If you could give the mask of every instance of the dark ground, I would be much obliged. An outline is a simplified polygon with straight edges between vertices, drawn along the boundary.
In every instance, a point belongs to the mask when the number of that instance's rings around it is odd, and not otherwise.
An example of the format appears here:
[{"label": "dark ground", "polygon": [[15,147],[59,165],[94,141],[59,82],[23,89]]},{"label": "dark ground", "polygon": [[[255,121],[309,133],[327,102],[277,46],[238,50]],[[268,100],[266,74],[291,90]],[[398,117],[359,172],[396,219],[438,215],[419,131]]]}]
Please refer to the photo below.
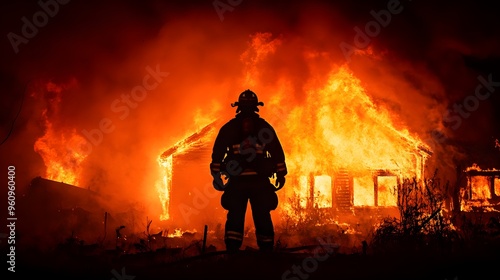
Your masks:
[{"label": "dark ground", "polygon": [[481,248],[471,248],[457,252],[439,252],[430,248],[427,252],[406,251],[374,254],[343,254],[330,251],[330,256],[324,251],[314,251],[319,245],[308,250],[300,250],[284,252],[261,253],[253,250],[243,250],[233,256],[221,251],[215,251],[193,256],[174,259],[168,256],[168,252],[153,252],[118,256],[110,252],[104,252],[94,255],[87,255],[64,252],[45,254],[19,255],[16,262],[16,273],[11,273],[7,279],[28,279],[32,278],[57,279],[114,279],[118,280],[167,279],[285,279],[293,280],[306,279],[399,279],[403,280],[416,279],[462,280],[467,279],[496,279],[488,275],[495,272],[500,260],[500,247],[496,245],[481,244]]}]

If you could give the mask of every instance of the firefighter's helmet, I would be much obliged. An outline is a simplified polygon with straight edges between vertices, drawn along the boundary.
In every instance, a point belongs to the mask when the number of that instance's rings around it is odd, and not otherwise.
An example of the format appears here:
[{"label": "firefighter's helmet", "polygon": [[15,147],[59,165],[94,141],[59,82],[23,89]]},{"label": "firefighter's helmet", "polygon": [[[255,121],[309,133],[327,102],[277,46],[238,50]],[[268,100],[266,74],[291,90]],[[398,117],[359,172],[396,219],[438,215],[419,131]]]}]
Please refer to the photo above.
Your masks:
[{"label": "firefighter's helmet", "polygon": [[259,102],[257,96],[254,92],[249,89],[248,89],[244,91],[239,95],[238,101],[231,104],[232,108],[238,106],[237,113],[243,110],[248,111],[254,111],[258,112],[260,110],[256,107],[259,106],[264,106],[264,102]]}]

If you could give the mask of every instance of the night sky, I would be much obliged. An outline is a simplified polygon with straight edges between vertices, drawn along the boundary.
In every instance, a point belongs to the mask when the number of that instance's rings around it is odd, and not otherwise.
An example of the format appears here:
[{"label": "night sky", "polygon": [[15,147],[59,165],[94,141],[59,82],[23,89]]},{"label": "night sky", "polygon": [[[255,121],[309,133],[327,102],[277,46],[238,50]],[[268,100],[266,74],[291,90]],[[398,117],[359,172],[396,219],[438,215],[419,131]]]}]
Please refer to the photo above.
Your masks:
[{"label": "night sky", "polygon": [[[93,159],[97,170],[100,160],[119,165],[131,158],[136,162],[149,160],[142,152],[145,145],[168,146],[187,132],[181,128],[190,126],[197,109],[217,100],[226,107],[247,86],[234,84],[234,73],[241,72],[241,56],[249,35],[258,32],[269,32],[286,40],[281,55],[270,62],[276,74],[282,71],[297,78],[290,100],[301,101],[301,83],[309,73],[304,68],[298,54],[312,48],[319,53],[327,53],[333,62],[345,63],[347,56],[342,46],[350,45],[354,49],[373,51],[383,65],[420,91],[425,98],[439,105],[432,109],[437,116],[424,125],[428,114],[420,104],[407,104],[403,101],[409,99],[402,88],[396,96],[379,97],[380,102],[393,105],[424,138],[437,141],[434,145],[449,145],[466,155],[458,160],[467,165],[473,162],[484,162],[484,166],[495,164],[500,151],[495,146],[495,139],[500,138],[498,107],[500,103],[500,17],[492,2],[482,1],[354,1],[162,1],[91,1],[73,0],[57,2],[49,0],[44,8],[36,1],[3,1],[1,9],[1,63],[0,158],[2,171],[9,165],[16,165],[20,185],[43,173],[43,161],[33,149],[34,142],[44,133],[42,111],[53,109],[54,96],[35,94],[49,82],[68,88],[62,95],[54,126],[67,129],[88,130],[97,127],[101,119],[110,115],[110,105],[120,96],[119,92],[128,90],[141,81],[148,66],[169,73],[153,99],[146,99],[137,110],[113,115],[112,121],[119,133],[111,133],[97,149],[101,159]],[[362,45],[357,32],[373,23],[376,15],[382,22]],[[355,55],[349,55],[352,69],[367,76],[376,66],[363,71],[363,60],[354,59]],[[128,163],[121,169],[141,172],[149,167],[140,163]],[[364,80],[370,90],[370,80],[391,86],[391,80],[374,75]],[[476,88],[488,81],[479,91],[481,101],[477,97]]]}]

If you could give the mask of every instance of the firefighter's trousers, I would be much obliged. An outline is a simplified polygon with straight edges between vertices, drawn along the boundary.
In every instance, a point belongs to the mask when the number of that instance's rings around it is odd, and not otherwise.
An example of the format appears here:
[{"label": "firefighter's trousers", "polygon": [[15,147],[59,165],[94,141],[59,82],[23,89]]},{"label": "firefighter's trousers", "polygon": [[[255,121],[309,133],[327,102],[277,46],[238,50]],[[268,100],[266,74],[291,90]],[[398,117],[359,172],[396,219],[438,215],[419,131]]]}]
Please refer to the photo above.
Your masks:
[{"label": "firefighter's trousers", "polygon": [[275,210],[278,204],[278,199],[275,190],[277,189],[270,183],[269,178],[256,175],[244,175],[231,178],[229,183],[221,198],[221,204],[227,211],[227,218],[225,226],[225,243],[227,251],[237,251],[241,246],[243,241],[244,233],[245,216],[248,202],[250,202],[256,233],[257,244],[260,250],[267,251],[272,251],[274,244],[274,229],[270,211]]}]

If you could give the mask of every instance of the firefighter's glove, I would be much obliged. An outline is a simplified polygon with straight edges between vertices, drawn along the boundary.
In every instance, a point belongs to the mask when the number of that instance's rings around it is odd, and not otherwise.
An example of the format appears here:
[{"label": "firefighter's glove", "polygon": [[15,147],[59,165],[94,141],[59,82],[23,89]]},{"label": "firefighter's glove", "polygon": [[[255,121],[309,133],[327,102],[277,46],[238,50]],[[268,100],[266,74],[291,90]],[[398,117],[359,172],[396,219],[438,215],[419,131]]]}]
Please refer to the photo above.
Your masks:
[{"label": "firefighter's glove", "polygon": [[277,177],[275,181],[276,191],[280,190],[284,185],[286,180],[285,181],[285,176],[277,176]]},{"label": "firefighter's glove", "polygon": [[220,172],[212,172],[211,174],[213,178],[213,182],[212,183],[214,188],[218,191],[224,191],[225,187],[225,186],[222,180]]}]

